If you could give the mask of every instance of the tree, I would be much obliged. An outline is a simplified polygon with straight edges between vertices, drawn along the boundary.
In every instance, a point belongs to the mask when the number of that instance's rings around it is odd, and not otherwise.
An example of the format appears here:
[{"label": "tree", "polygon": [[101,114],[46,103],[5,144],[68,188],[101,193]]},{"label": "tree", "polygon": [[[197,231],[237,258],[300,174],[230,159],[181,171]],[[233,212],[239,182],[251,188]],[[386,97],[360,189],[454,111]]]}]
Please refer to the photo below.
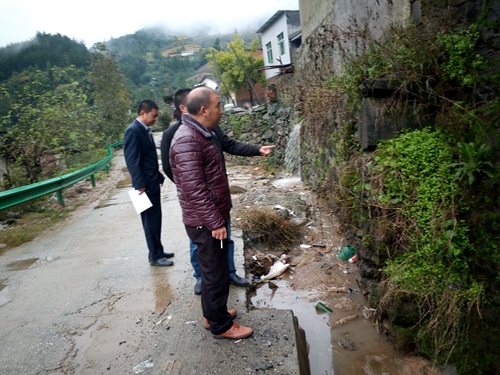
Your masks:
[{"label": "tree", "polygon": [[[256,38],[249,46],[245,46],[245,41],[235,33],[233,41],[228,43],[226,51],[217,51],[212,48],[213,53],[207,54],[206,57],[215,76],[217,70],[228,89],[235,92],[245,88],[249,91],[251,100],[253,105],[253,93],[252,86],[258,83],[265,83],[265,77],[258,68],[264,66],[263,58],[256,56],[260,41]],[[225,94],[226,89],[223,84],[221,93]],[[215,55],[215,63],[213,55]]]},{"label": "tree", "polygon": [[98,117],[98,127],[104,134],[106,142],[114,142],[120,140],[127,124],[128,114],[131,104],[130,100],[131,96],[129,89],[125,86],[123,74],[119,70],[117,65],[114,60],[114,56],[109,52],[104,44],[100,43],[96,43],[93,47],[94,52],[91,55],[91,69],[89,77],[93,90],[93,105]]},{"label": "tree", "polygon": [[70,78],[71,74],[65,69],[54,67],[51,72],[52,82],[60,84],[52,91],[47,72],[37,71],[23,87],[23,95],[16,98],[9,98],[10,93],[2,86],[0,95],[12,100],[8,115],[0,119],[2,154],[9,160],[9,187],[21,186],[39,181],[43,176],[48,174],[50,164],[57,164],[56,159],[62,159],[67,153],[81,152],[94,148],[94,141],[99,138],[90,131],[95,120],[94,112],[87,102],[87,97],[79,86],[77,82]]}]

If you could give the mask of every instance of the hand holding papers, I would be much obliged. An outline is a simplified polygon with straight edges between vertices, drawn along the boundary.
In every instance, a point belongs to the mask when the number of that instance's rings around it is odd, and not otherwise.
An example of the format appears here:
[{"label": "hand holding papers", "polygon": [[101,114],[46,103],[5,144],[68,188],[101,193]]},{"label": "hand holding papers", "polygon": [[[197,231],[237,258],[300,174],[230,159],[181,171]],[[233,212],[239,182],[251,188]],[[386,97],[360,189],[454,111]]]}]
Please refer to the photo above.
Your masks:
[{"label": "hand holding papers", "polygon": [[149,208],[153,206],[145,191],[141,195],[138,190],[132,189],[128,191],[128,192],[134,207],[137,213],[139,214]]}]

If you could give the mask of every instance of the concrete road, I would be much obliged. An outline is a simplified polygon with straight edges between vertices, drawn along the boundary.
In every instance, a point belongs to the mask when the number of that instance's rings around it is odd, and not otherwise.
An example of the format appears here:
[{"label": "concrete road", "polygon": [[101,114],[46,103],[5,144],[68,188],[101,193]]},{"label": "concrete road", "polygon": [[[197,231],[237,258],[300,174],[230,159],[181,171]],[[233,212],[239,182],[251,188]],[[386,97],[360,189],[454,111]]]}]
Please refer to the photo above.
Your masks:
[{"label": "concrete road", "polygon": [[[174,266],[165,268],[151,267],[148,262],[145,241],[140,219],[131,205],[127,192],[131,188],[126,180],[111,190],[105,201],[79,218],[25,245],[5,252],[0,258],[0,283],[5,286],[0,293],[0,374],[7,374],[203,374],[254,374],[268,369],[277,374],[307,374],[307,365],[300,370],[295,327],[296,322],[291,311],[266,310],[246,312],[246,289],[231,287],[229,307],[238,309],[237,323],[253,327],[256,331],[251,338],[239,341],[217,340],[203,328],[200,297],[193,294],[194,280],[189,262],[188,239],[181,221],[181,215],[173,184],[168,181],[163,188],[163,241],[166,251],[175,251]],[[235,231],[238,274],[244,275],[241,239]],[[115,157],[115,168],[124,168],[123,154],[120,150]]]}]

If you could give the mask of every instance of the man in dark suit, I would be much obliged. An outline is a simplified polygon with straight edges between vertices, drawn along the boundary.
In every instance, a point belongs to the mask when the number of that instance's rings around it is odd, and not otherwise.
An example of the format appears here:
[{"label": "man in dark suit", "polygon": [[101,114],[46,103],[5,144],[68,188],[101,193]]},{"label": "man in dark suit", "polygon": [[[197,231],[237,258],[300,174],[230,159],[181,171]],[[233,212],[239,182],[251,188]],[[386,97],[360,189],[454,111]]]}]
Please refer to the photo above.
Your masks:
[{"label": "man in dark suit", "polygon": [[150,128],[156,121],[158,117],[158,107],[156,103],[150,100],[144,100],[139,104],[138,111],[138,116],[134,122],[127,128],[124,138],[124,154],[127,166],[132,179],[132,186],[141,194],[146,192],[153,206],[141,213],[141,218],[149,252],[149,261],[152,266],[158,266],[163,267],[173,265],[173,262],[167,259],[175,255],[172,253],[165,253],[161,240],[161,232],[162,218],[160,194],[160,185],[163,184],[165,178],[159,170],[158,157],[154,140],[152,136]]}]

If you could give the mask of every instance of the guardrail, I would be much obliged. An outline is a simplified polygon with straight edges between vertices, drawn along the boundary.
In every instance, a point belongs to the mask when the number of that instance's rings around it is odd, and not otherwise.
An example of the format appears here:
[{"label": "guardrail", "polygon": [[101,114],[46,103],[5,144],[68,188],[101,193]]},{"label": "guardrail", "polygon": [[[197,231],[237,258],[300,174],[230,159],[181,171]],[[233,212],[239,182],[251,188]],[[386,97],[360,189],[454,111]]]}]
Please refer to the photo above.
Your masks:
[{"label": "guardrail", "polygon": [[12,207],[19,204],[24,203],[51,193],[57,192],[57,198],[60,205],[64,206],[64,202],[62,193],[62,189],[72,185],[90,176],[92,186],[95,186],[95,181],[94,174],[100,170],[105,169],[107,173],[112,160],[112,149],[122,145],[124,142],[116,142],[106,147],[108,155],[100,161],[85,168],[68,174],[32,184],[0,192],[0,210]]}]

